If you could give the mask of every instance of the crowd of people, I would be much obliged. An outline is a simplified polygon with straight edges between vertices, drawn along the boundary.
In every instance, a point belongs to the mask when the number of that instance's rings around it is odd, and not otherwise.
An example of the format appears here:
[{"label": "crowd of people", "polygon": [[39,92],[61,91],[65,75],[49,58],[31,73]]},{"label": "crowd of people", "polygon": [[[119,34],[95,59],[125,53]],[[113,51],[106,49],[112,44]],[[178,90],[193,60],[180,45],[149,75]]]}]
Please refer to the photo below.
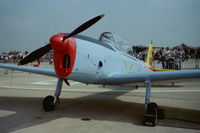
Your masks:
[{"label": "crowd of people", "polygon": [[[153,50],[152,56],[153,54],[153,58],[154,62],[156,59],[157,61],[162,63],[162,68],[165,69],[173,69],[180,70],[181,68],[181,63],[188,60],[189,59],[200,59],[200,48],[194,49],[188,49],[190,48],[185,49],[176,47],[172,48],[167,47],[165,48],[163,47],[158,50]],[[135,50],[134,54],[136,57],[137,58],[141,60],[146,61],[147,52],[148,48],[146,47],[134,47],[133,49]]]},{"label": "crowd of people", "polygon": [[168,46],[166,49],[162,48],[158,51],[154,52],[153,55],[154,59],[156,59],[162,62],[162,68],[165,69],[173,69],[180,70],[181,68],[181,62],[186,61],[184,60],[189,58],[187,56],[186,58],[185,51],[183,50],[174,48],[170,49]]},{"label": "crowd of people", "polygon": [[[16,63],[20,61],[18,60],[20,60],[27,56],[29,53],[28,51],[23,52],[17,51],[12,51],[8,53],[4,53],[6,52],[0,54],[0,62],[3,63]],[[41,63],[39,62],[43,59],[42,58],[38,60],[37,61],[39,65]]]},{"label": "crowd of people", "polygon": [[0,61],[3,63],[12,63],[10,62],[14,63],[21,59],[26,55],[29,53],[27,51],[23,53],[18,51],[10,51],[9,53],[5,53],[5,52],[0,54]]}]

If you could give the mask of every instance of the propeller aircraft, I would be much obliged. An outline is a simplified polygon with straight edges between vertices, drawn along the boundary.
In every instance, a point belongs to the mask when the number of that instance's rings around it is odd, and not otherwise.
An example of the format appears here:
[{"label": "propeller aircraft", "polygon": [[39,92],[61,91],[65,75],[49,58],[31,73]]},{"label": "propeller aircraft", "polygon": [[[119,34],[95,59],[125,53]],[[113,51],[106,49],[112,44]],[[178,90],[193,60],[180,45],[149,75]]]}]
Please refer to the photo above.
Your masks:
[{"label": "propeller aircraft", "polygon": [[[50,95],[44,98],[43,103],[43,109],[46,111],[52,111],[58,106],[60,101],[59,96],[60,96],[63,83],[63,80],[68,86],[69,84],[68,80],[78,81],[86,84],[109,85],[118,85],[143,82],[146,86],[145,105],[145,111],[143,123],[145,125],[151,126],[155,126],[158,118],[164,118],[164,110],[159,109],[156,103],[151,102],[151,86],[152,82],[170,80],[193,78],[200,78],[200,70],[190,70],[168,71],[157,71],[151,67],[151,61],[149,61],[153,58],[149,55],[147,63],[140,60],[135,57],[121,51],[119,47],[116,47],[107,41],[106,40],[106,36],[102,36],[101,40],[96,39],[78,34],[91,26],[101,19],[104,15],[104,13],[86,22],[77,28],[69,34],[65,33],[60,33],[53,35],[50,39],[48,44],[34,51],[24,58],[17,63],[17,65],[11,64],[0,64],[0,68],[10,69],[15,70],[34,73],[39,74],[50,76],[57,78],[57,83],[54,96]],[[38,59],[51,50],[53,51],[54,69],[26,66],[22,66]],[[128,65],[130,68],[126,69]]]}]

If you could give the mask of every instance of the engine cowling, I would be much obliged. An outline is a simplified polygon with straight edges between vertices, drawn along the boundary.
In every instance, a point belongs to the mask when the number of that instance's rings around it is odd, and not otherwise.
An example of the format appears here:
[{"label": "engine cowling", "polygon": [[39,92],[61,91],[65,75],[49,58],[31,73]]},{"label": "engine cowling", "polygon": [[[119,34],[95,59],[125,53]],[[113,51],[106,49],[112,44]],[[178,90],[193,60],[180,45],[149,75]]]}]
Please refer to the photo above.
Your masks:
[{"label": "engine cowling", "polygon": [[69,38],[63,42],[63,37],[67,35],[64,33],[60,33],[55,35],[50,38],[50,43],[53,50],[53,54],[54,64],[55,71],[58,76],[62,78],[66,78],[72,72],[75,61],[76,55],[76,42],[74,38],[72,37]]}]

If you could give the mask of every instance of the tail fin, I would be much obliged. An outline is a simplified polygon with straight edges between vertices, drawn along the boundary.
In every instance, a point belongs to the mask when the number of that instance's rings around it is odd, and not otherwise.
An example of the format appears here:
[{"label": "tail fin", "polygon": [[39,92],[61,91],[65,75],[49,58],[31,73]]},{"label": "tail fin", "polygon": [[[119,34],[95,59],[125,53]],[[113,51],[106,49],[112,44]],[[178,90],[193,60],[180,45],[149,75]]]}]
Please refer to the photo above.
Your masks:
[{"label": "tail fin", "polygon": [[153,64],[153,58],[152,54],[153,50],[153,44],[152,40],[150,44],[149,42],[148,52],[146,60],[146,64],[150,67],[153,68],[154,67]]},{"label": "tail fin", "polygon": [[154,68],[153,61],[153,54],[152,56],[153,48],[153,44],[152,40],[150,44],[149,44],[147,57],[146,60],[146,64],[150,67],[152,71],[156,72],[161,71],[172,71],[174,70],[166,69],[158,69]]}]

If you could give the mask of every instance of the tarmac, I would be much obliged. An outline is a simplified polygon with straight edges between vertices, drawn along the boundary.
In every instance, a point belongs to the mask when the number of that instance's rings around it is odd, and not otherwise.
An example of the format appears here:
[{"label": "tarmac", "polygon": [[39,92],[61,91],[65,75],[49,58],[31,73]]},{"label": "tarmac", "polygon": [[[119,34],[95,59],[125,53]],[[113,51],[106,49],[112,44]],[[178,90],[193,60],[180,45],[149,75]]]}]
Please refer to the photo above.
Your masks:
[{"label": "tarmac", "polygon": [[[144,104],[145,88],[143,84],[137,84],[139,86],[136,90],[136,84],[126,86],[119,86],[115,87],[111,86],[87,85],[73,81],[69,81],[72,86],[63,85],[60,105],[54,111],[48,112],[43,111],[42,106],[43,98],[49,95],[54,95],[54,92],[56,84],[56,78],[22,72],[16,71],[7,71],[3,69],[0,69],[0,133],[42,133],[99,133],[160,133],[200,133],[200,82],[198,81],[175,83],[174,87],[171,83],[165,83],[163,84],[159,83],[152,86],[152,95],[151,100],[157,103],[161,108],[165,109],[166,117],[164,120],[159,120],[157,127],[147,127],[142,125],[142,121],[144,112]],[[53,66],[44,66],[48,68]]]}]

